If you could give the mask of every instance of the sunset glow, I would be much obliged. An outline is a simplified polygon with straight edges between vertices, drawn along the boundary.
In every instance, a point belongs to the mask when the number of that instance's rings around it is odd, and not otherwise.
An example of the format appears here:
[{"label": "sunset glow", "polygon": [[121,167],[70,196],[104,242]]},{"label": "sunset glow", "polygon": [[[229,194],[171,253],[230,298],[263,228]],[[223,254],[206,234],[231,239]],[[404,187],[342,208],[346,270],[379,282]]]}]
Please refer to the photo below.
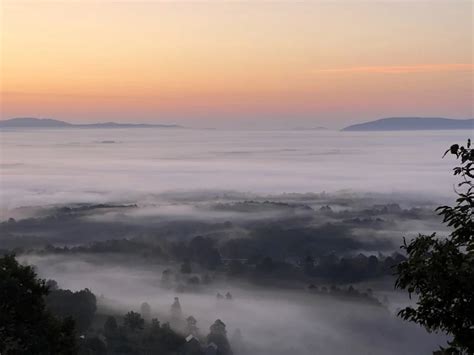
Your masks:
[{"label": "sunset glow", "polygon": [[468,1],[387,2],[369,1],[281,3],[244,2],[112,2],[90,1],[80,2],[10,1],[2,1],[2,26],[1,79],[2,119],[18,116],[41,116],[82,122],[102,120],[182,123],[197,126],[215,125],[236,126],[248,124],[265,125],[283,118],[302,124],[319,123],[335,127],[354,121],[400,115],[446,116],[464,118],[472,116],[473,75],[472,52],[472,3]]}]

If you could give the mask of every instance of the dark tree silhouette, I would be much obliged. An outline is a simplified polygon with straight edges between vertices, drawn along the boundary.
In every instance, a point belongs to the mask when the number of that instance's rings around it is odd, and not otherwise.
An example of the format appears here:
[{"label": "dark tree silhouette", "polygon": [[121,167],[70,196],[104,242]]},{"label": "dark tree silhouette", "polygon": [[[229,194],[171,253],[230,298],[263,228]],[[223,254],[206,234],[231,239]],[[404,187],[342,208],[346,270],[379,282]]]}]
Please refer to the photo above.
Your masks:
[{"label": "dark tree silhouette", "polygon": [[131,311],[124,316],[124,326],[132,331],[136,331],[145,329],[144,328],[144,320],[139,313]]},{"label": "dark tree silhouette", "polygon": [[108,316],[104,324],[104,333],[106,337],[110,337],[115,335],[116,334],[118,329],[118,325],[115,317],[113,316]]},{"label": "dark tree silhouette", "polygon": [[220,253],[214,245],[215,241],[207,237],[197,236],[190,241],[189,246],[191,254],[192,260],[193,261],[206,268],[213,270],[222,264]]},{"label": "dark tree silhouette", "polygon": [[446,238],[439,239],[435,234],[429,235],[420,235],[409,243],[405,241],[402,247],[407,253],[407,260],[402,262],[398,265],[396,286],[418,296],[418,300],[415,307],[406,307],[398,313],[403,319],[408,320],[421,324],[429,331],[442,331],[452,336],[449,347],[442,350],[448,354],[474,354],[474,234],[472,214],[474,207],[474,186],[472,180],[474,176],[474,153],[469,140],[466,147],[455,144],[444,154],[451,153],[461,160],[460,165],[454,168],[454,175],[459,175],[463,179],[458,185],[457,197],[455,207],[441,206],[437,210],[443,218],[444,223],[453,228],[451,234]]},{"label": "dark tree silhouette", "polygon": [[210,332],[208,336],[207,335],[207,340],[208,344],[214,343],[217,347],[217,355],[232,355],[232,351],[227,337],[226,325],[218,318],[210,327]]},{"label": "dark tree silhouette", "polygon": [[244,264],[242,264],[242,262],[238,260],[233,260],[229,263],[227,273],[231,276],[240,276],[244,273],[245,273],[246,268]]},{"label": "dark tree silhouette", "polygon": [[46,307],[56,316],[64,319],[65,318],[70,317],[74,320],[77,332],[86,332],[92,323],[97,308],[95,295],[88,289],[81,290],[76,292],[69,290],[58,289],[50,292],[46,297]]},{"label": "dark tree silhouette", "polygon": [[257,269],[262,272],[267,273],[272,273],[270,272],[274,271],[275,267],[273,260],[271,257],[265,257],[261,262],[261,263],[257,265]]},{"label": "dark tree silhouette", "polygon": [[185,260],[181,265],[180,270],[180,272],[184,274],[188,274],[192,273],[192,268],[190,263],[189,260]]},{"label": "dark tree silhouette", "polygon": [[49,292],[45,280],[39,279],[31,266],[24,266],[19,264],[13,254],[0,257],[0,353],[7,355],[35,354],[39,355],[56,354],[62,354],[67,355],[76,353],[76,347],[74,335],[74,322],[69,318],[58,320],[46,309],[44,298]]},{"label": "dark tree silhouette", "polygon": [[87,338],[82,341],[81,341],[79,349],[78,355],[107,355],[107,347],[105,343],[100,339],[97,337],[93,337],[91,338]]}]

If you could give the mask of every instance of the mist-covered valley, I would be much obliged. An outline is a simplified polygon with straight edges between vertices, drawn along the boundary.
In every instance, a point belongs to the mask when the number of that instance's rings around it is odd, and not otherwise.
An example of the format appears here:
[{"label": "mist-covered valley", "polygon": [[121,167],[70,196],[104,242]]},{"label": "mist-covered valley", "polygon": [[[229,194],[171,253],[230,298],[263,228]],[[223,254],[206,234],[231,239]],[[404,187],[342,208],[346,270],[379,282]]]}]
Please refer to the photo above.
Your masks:
[{"label": "mist-covered valley", "polygon": [[[434,208],[450,200],[454,180],[450,176],[451,161],[440,159],[449,144],[466,139],[460,132],[423,132],[365,133],[300,131],[134,130],[86,130],[82,131],[28,130],[1,131],[1,197],[0,250],[3,254],[14,252],[22,263],[34,265],[39,277],[54,281],[55,292],[89,290],[95,297],[95,308],[81,331],[84,339],[98,339],[107,344],[110,354],[175,353],[171,346],[159,352],[146,352],[139,333],[111,339],[105,323],[113,316],[120,328],[128,311],[139,312],[146,323],[142,332],[152,331],[153,319],[159,320],[162,333],[165,323],[177,334],[173,341],[181,353],[186,354],[186,337],[191,334],[203,345],[216,320],[222,320],[233,354],[428,354],[447,341],[444,335],[432,334],[395,316],[399,308],[415,301],[394,288],[394,268],[404,257],[399,245],[421,233],[448,234]],[[66,306],[55,311],[69,316]]]}]

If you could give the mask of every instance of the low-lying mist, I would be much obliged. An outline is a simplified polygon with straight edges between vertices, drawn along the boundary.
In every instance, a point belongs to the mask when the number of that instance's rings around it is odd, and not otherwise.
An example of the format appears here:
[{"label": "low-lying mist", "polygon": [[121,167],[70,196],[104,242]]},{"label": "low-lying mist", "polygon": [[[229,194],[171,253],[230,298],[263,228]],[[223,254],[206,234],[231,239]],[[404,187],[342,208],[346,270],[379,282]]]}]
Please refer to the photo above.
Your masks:
[{"label": "low-lying mist", "polygon": [[[441,159],[442,154],[451,143],[465,140],[465,133],[457,131],[437,132],[374,132],[358,133],[330,131],[235,131],[182,129],[176,130],[117,129],[113,130],[13,130],[0,132],[1,195],[0,204],[1,213],[22,206],[40,206],[46,203],[97,203],[117,201],[141,200],[151,194],[180,190],[227,190],[265,194],[322,191],[333,192],[345,189],[360,192],[404,193],[439,199],[451,196],[452,179],[446,172],[452,167],[447,159]],[[115,144],[102,144],[105,140]]]},{"label": "low-lying mist", "polygon": [[[314,294],[304,290],[285,290],[269,287],[264,288],[230,281],[220,281],[194,292],[178,292],[160,287],[160,279],[164,266],[135,265],[131,262],[126,264],[78,255],[76,256],[27,256],[22,261],[34,264],[42,277],[56,279],[62,288],[77,290],[88,288],[99,296],[99,313],[125,313],[131,310],[140,311],[140,304],[145,301],[151,305],[152,315],[162,321],[170,320],[170,308],[174,298],[178,296],[185,317],[192,315],[198,320],[197,325],[202,333],[206,334],[210,325],[218,318],[226,324],[230,340],[236,329],[240,330],[246,350],[241,354],[285,354],[292,353],[304,355],[317,354],[414,354],[428,354],[446,339],[442,336],[430,335],[417,326],[403,322],[386,308],[348,300],[341,300]],[[232,293],[232,300],[218,300],[215,295],[219,293]]]},{"label": "low-lying mist", "polygon": [[256,240],[254,248],[276,249],[287,247],[289,242],[308,244],[308,253],[315,252],[323,253],[392,252],[398,250],[404,236],[410,238],[420,232],[444,231],[439,218],[434,211],[436,205],[426,200],[408,200],[396,195],[341,193],[261,195],[214,191],[202,191],[198,193],[170,193],[152,196],[140,201],[130,201],[126,204],[117,203],[52,205],[47,206],[15,209],[0,225],[0,230],[4,248],[31,248],[51,244],[57,246],[72,246],[114,239],[133,239],[151,243],[186,241],[200,235],[210,237],[219,244],[232,240]]},{"label": "low-lying mist", "polygon": [[[29,218],[6,221],[0,224],[3,246],[15,248],[22,262],[34,265],[42,278],[57,280],[60,288],[73,290],[90,289],[98,298],[98,319],[93,326],[101,330],[106,315],[123,315],[131,310],[139,312],[142,301],[151,305],[152,315],[162,322],[171,321],[170,308],[175,296],[179,298],[184,317],[193,316],[202,335],[206,335],[211,324],[218,318],[224,322],[235,353],[244,355],[289,354],[419,354],[428,353],[446,340],[444,336],[430,335],[420,328],[396,317],[397,308],[412,302],[405,294],[393,291],[392,264],[402,256],[391,254],[398,250],[404,235],[410,237],[421,231],[442,230],[431,201],[408,199],[394,195],[341,193],[265,195],[202,191],[163,194],[127,204],[83,204],[51,205],[31,210]],[[214,254],[203,253],[197,242],[220,255],[214,266]],[[163,274],[167,269],[174,280],[171,285],[163,285]],[[217,299],[216,294],[232,294],[232,300]],[[183,273],[183,265],[189,262],[192,271]],[[172,328],[187,336],[186,332],[175,323]],[[308,255],[314,258],[308,271]],[[356,289],[355,294],[347,293],[353,285]],[[269,256],[272,266],[267,269]]]},{"label": "low-lying mist", "polygon": [[[399,250],[405,236],[409,240],[419,233],[447,234],[434,208],[451,200],[451,162],[440,158],[450,144],[464,139],[461,132],[418,132],[364,133],[300,131],[133,130],[92,130],[1,131],[0,254],[14,252],[23,263],[34,265],[40,277],[57,281],[60,288],[74,290],[90,289],[97,297],[97,311],[86,339],[103,335],[104,321],[110,315],[120,318],[131,310],[140,312],[143,301],[150,305],[152,315],[184,336],[188,335],[181,324],[174,322],[169,309],[178,296],[184,317],[196,317],[200,335],[205,336],[217,318],[224,322],[235,355],[323,354],[346,355],[428,354],[447,341],[444,336],[432,334],[397,317],[397,309],[414,301],[393,289],[395,266],[406,258]],[[133,343],[136,334],[128,335]]]}]

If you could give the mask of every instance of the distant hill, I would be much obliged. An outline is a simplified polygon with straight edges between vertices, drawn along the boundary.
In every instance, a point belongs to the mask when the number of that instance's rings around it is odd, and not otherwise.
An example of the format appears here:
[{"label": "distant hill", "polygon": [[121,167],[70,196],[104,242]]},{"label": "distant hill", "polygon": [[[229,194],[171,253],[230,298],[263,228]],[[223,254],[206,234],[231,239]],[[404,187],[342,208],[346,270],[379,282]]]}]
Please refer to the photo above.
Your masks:
[{"label": "distant hill", "polygon": [[454,119],[442,118],[420,117],[393,117],[389,118],[384,118],[364,123],[349,126],[342,129],[342,131],[392,131],[415,130],[466,130],[474,128],[474,119]]},{"label": "distant hill", "polygon": [[137,124],[123,123],[109,122],[103,123],[81,124],[74,124],[63,121],[51,119],[45,119],[27,117],[23,118],[16,118],[0,121],[0,128],[183,128],[179,125],[151,124]]},{"label": "distant hill", "polygon": [[44,119],[25,117],[20,118],[16,118],[7,120],[0,121],[0,127],[3,128],[26,127],[39,128],[43,127],[47,128],[54,127],[67,127],[72,126],[71,124],[66,122],[52,119]]}]

